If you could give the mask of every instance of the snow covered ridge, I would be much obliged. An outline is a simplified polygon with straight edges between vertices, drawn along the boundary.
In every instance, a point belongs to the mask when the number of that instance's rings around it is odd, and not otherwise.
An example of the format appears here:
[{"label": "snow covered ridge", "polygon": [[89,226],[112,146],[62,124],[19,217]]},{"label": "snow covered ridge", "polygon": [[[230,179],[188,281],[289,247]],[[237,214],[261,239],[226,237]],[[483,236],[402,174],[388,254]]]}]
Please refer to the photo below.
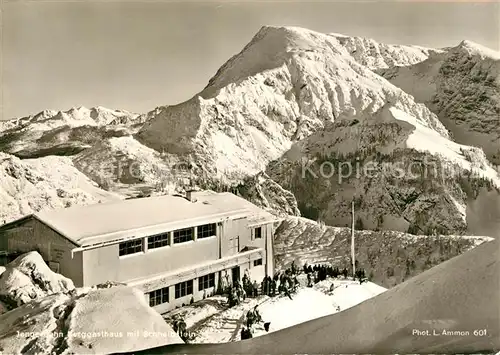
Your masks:
[{"label": "snow covered ridge", "polygon": [[91,108],[81,107],[74,107],[66,111],[45,110],[37,114],[20,118],[16,118],[3,122],[0,128],[0,132],[6,129],[10,129],[15,128],[20,129],[27,128],[31,130],[36,130],[41,131],[50,130],[65,125],[75,127],[86,125],[96,126],[115,125],[128,124],[139,121],[143,119],[143,115],[122,110],[112,110],[99,106]]},{"label": "snow covered ridge", "polygon": [[101,190],[95,183],[76,169],[70,158],[53,156],[36,159],[22,160],[11,155],[0,152],[0,225],[45,208],[62,208],[74,205],[83,205],[119,199],[121,196]]},{"label": "snow covered ridge", "polygon": [[[489,163],[481,149],[458,144],[421,125],[402,110],[390,106],[373,113],[361,113],[352,120],[338,121],[327,126],[294,145],[279,159],[270,163],[265,170],[269,177],[294,194],[302,215],[315,220],[320,219],[329,225],[348,226],[350,222],[350,208],[345,204],[354,198],[360,202],[356,208],[358,217],[366,229],[395,230],[417,234],[432,234],[435,228],[442,234],[484,234],[473,227],[467,215],[469,203],[477,199],[483,188],[494,191],[500,187],[498,171]],[[370,118],[373,122],[363,126]]]},{"label": "snow covered ridge", "polygon": [[297,202],[294,196],[291,192],[284,189],[277,183],[271,179],[263,172],[248,178],[243,181],[243,184],[239,190],[243,197],[258,206],[278,216],[284,217],[292,215],[295,216],[300,216],[300,210],[298,209]]},{"label": "snow covered ridge", "polygon": [[47,110],[35,115],[0,123],[0,150],[24,158],[34,158],[52,155],[73,155],[105,139],[129,135],[135,133],[146,120],[148,115],[141,115],[125,111],[111,110],[100,107],[90,108],[81,107],[63,111],[51,111]]},{"label": "snow covered ridge", "polygon": [[346,49],[353,58],[359,63],[371,69],[378,69],[412,65],[426,60],[430,54],[443,52],[442,50],[427,48],[418,46],[394,45],[379,43],[372,39],[357,37],[351,37],[332,33],[331,35],[335,37]]},{"label": "snow covered ridge", "polygon": [[198,163],[207,166],[214,166],[216,170],[238,173],[242,176],[253,175],[263,170],[268,162],[278,158],[296,142],[323,128],[328,123],[340,119],[353,120],[364,112],[362,125],[370,125],[373,120],[370,115],[385,106],[393,106],[408,113],[414,120],[448,138],[448,133],[437,117],[424,106],[415,102],[412,97],[355,61],[335,37],[299,28],[285,27],[263,27],[243,50],[223,65],[200,94],[181,104],[167,107],[153,115],[136,136],[140,142],[156,150],[176,154],[191,154]]}]

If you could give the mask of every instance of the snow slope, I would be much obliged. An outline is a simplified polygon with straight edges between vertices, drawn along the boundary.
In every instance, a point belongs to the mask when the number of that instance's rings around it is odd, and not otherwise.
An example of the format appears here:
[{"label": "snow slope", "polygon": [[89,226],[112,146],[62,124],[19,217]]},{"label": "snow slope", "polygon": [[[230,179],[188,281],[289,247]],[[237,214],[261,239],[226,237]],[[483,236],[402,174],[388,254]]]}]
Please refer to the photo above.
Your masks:
[{"label": "snow slope", "polygon": [[[327,353],[496,353],[500,348],[500,306],[498,302],[500,295],[500,241],[496,240],[484,244],[470,251],[445,262],[403,283],[345,311],[301,324],[249,340],[224,344],[192,344],[167,346],[135,353],[139,354],[204,353],[244,354]],[[414,330],[429,331],[430,336],[415,334]],[[486,335],[480,336],[474,331],[486,329]],[[464,331],[469,333],[442,333],[445,331]],[[441,336],[433,336],[435,330]]]},{"label": "snow slope", "polygon": [[[245,322],[246,313],[256,305],[264,322],[271,322],[269,332],[273,332],[315,319],[342,311],[386,291],[386,289],[370,282],[360,284],[356,281],[340,279],[328,279],[317,284],[312,288],[305,287],[305,282],[293,296],[291,301],[287,296],[278,296],[274,297],[262,296],[255,298],[248,298],[238,305],[230,308],[225,305],[226,299],[220,296],[215,296],[171,312],[165,315],[166,319],[170,319],[176,314],[182,315],[187,325],[187,329],[191,336],[189,343],[199,344],[206,343],[222,343],[240,340],[240,331]],[[267,334],[261,322],[253,327],[253,336],[257,337]],[[336,288],[330,292],[330,287],[333,283]]]},{"label": "snow slope", "polygon": [[0,152],[0,223],[5,223],[28,214],[39,211],[44,208],[61,208],[73,205],[83,205],[119,199],[121,196],[104,191],[98,188],[94,182],[76,169],[70,158],[53,156],[36,159],[22,160],[13,156]]},{"label": "snow slope", "polygon": [[[328,279],[317,284],[312,288],[302,287],[295,295],[294,293],[292,301],[287,297],[273,298],[259,307],[259,312],[265,322],[271,322],[269,332],[270,333],[287,328],[315,319],[334,314],[352,307],[385,291],[386,289],[370,282],[364,283],[360,285],[359,282],[347,280],[336,280]],[[253,337],[265,335],[268,333],[259,327]],[[335,287],[334,291],[330,292],[330,287],[333,283]]]},{"label": "snow slope", "polygon": [[170,158],[156,151],[141,144],[136,140],[130,136],[122,137],[110,138],[73,157],[74,164],[83,173],[106,188],[111,187],[116,183],[127,184],[147,183],[154,186],[169,180],[173,184],[176,178],[172,174],[173,166],[180,160],[175,157]]},{"label": "snow slope", "polygon": [[[35,116],[8,123],[10,127],[0,139],[0,151],[14,152],[23,157],[54,155],[71,155],[76,168],[104,189],[130,196],[145,196],[176,191],[192,183],[204,188],[226,191],[239,184],[242,195],[280,214],[290,213],[324,220],[327,224],[346,225],[349,218],[345,200],[365,195],[359,216],[366,227],[426,233],[438,228],[444,233],[468,233],[468,208],[478,189],[498,186],[499,176],[479,149],[455,143],[438,116],[432,113],[421,98],[438,88],[444,93],[449,93],[445,86],[460,92],[460,75],[438,82],[433,78],[460,67],[460,73],[466,73],[471,63],[476,63],[473,82],[481,78],[480,89],[490,85],[486,97],[493,98],[496,60],[491,53],[467,41],[454,49],[434,50],[412,46],[385,45],[369,40],[333,34],[323,34],[301,28],[264,26],[242,51],[228,60],[199,94],[179,105],[158,107],[143,116],[100,108],[90,109],[80,108],[62,112],[45,111]],[[291,167],[316,160],[319,156],[323,159],[362,159],[390,165],[389,176],[397,171],[397,164],[409,169],[417,161],[427,160],[439,166],[439,174],[446,170],[446,177],[415,179],[406,176],[402,179],[380,174],[375,178],[347,179],[341,185],[327,179],[313,181],[302,178],[301,171],[290,172]],[[396,81],[397,73],[419,67],[419,85],[408,88]],[[497,105],[493,105],[484,112],[491,118],[480,123],[494,133],[493,118]],[[5,216],[27,208],[13,208],[10,201]],[[416,87],[425,89],[415,94]],[[296,158],[288,157],[295,150]]]}]

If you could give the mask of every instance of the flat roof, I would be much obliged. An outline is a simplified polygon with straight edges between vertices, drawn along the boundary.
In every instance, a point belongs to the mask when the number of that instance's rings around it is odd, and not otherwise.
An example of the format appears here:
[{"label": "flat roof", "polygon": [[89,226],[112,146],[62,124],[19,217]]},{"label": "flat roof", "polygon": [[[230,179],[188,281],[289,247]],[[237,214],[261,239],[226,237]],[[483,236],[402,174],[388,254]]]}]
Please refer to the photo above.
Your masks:
[{"label": "flat roof", "polygon": [[197,202],[192,202],[181,196],[171,195],[115,201],[104,203],[73,207],[55,210],[45,210],[34,214],[35,217],[59,233],[63,235],[80,246],[109,242],[123,238],[130,237],[130,232],[156,227],[160,229],[167,230],[183,221],[187,223],[192,220],[194,225],[197,220],[214,218],[230,218],[245,217],[272,221],[276,219],[274,216],[242,198],[228,192],[222,193],[216,193],[212,191],[197,191],[191,193]]}]

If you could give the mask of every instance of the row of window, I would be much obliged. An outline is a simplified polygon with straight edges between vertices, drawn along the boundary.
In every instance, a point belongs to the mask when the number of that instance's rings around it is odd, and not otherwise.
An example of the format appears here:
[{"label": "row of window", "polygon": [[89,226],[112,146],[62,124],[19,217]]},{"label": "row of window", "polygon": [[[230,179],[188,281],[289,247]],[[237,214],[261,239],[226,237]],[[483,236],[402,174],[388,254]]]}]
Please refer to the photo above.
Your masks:
[{"label": "row of window", "polygon": [[[169,302],[169,287],[165,287],[157,290],[151,291],[149,294],[149,303],[151,307],[153,307],[165,303]],[[187,280],[189,281],[182,282],[175,285],[175,299],[187,296],[193,294],[193,280]],[[215,287],[215,272],[198,278],[198,289],[199,291],[207,289],[211,287]]]},{"label": "row of window", "polygon": [[[122,256],[142,252],[144,249],[143,238],[133,240],[119,243],[119,255]],[[147,241],[148,249],[154,249],[170,245],[170,233],[167,232],[147,237]],[[194,227],[192,227],[173,231],[173,243],[176,244],[182,243],[194,240]],[[197,238],[200,239],[211,237],[216,235],[216,223],[198,226],[197,227]]]},{"label": "row of window", "polygon": [[[165,303],[169,303],[169,287],[165,287],[157,290],[151,291],[149,294],[149,303],[151,307],[153,307]],[[175,285],[175,299],[187,296],[193,294],[193,280],[187,280],[189,281],[182,282]],[[214,287],[215,287],[215,273],[211,273],[198,278],[198,291],[200,291]],[[254,260],[253,265],[258,266],[263,264],[263,258]]]}]

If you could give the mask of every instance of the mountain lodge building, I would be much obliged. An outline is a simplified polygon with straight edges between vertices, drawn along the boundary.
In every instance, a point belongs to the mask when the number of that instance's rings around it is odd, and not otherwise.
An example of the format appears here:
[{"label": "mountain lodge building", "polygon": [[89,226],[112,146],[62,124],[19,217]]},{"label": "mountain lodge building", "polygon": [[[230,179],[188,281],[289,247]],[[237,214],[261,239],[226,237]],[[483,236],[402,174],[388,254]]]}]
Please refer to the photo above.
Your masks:
[{"label": "mountain lodge building", "polygon": [[42,211],[25,217],[0,227],[0,253],[21,253],[37,250],[52,269],[73,280],[76,287],[86,287],[110,281],[120,282],[142,290],[149,300],[150,305],[161,313],[190,302],[191,298],[197,301],[215,292],[220,280],[227,284],[241,279],[245,272],[253,280],[260,280],[267,275],[272,276],[274,272],[272,236],[276,217],[232,193],[217,193],[210,191],[190,191],[184,196],[172,195],[135,199],[55,210]]}]

